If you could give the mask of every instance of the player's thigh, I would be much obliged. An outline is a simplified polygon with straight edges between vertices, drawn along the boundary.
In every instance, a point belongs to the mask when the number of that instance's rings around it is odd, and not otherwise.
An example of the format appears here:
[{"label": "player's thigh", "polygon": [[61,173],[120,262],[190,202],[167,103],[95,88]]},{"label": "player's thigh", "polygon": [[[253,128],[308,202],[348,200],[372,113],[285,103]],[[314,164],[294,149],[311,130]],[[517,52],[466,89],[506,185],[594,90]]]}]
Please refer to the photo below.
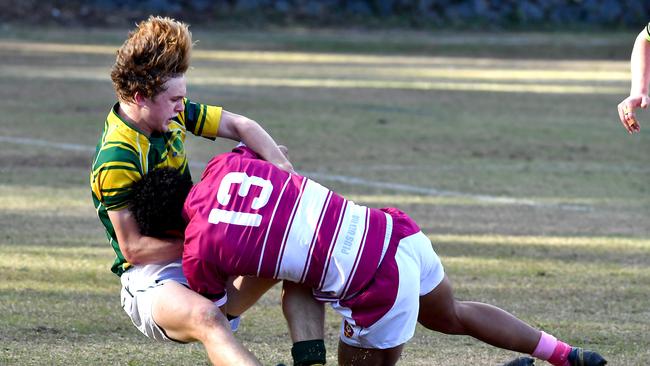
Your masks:
[{"label": "player's thigh", "polygon": [[420,297],[419,303],[420,303],[418,319],[419,323],[428,328],[433,330],[442,331],[446,328],[455,326],[456,318],[456,302],[451,284],[446,274],[442,281],[430,292]]},{"label": "player's thigh", "polygon": [[371,349],[354,347],[339,340],[338,353],[338,359],[339,365],[348,366],[388,366],[395,365],[400,358],[403,348],[403,344],[391,348],[383,349]]},{"label": "player's thigh", "polygon": [[177,282],[169,281],[153,290],[152,309],[152,316],[157,325],[163,329],[168,337],[178,341],[186,342],[199,340],[202,328],[210,325],[215,319],[211,314],[215,314],[220,311],[211,301]]}]

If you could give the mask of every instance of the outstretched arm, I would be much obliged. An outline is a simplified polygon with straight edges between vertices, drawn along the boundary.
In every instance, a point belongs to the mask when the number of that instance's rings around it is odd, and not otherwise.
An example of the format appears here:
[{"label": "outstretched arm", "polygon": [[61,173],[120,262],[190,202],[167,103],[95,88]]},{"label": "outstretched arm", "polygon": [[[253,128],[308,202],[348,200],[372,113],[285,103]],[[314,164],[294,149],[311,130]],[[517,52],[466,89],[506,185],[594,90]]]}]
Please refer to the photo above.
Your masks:
[{"label": "outstretched arm", "polygon": [[648,95],[648,91],[650,80],[650,33],[648,33],[648,27],[638,34],[632,51],[631,60],[631,84],[630,95],[621,102],[618,106],[618,112],[620,120],[624,127],[631,133],[640,131],[640,126],[636,118],[635,111],[638,107],[646,108],[650,102]]}]

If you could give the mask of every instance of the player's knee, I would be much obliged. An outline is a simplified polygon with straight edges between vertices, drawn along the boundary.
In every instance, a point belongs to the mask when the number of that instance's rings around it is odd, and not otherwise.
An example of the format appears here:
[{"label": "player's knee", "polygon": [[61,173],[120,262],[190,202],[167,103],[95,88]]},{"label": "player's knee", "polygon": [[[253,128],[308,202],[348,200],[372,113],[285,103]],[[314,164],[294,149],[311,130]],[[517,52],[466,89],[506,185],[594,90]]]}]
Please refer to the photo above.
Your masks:
[{"label": "player's knee", "polygon": [[220,317],[224,316],[218,307],[211,303],[203,303],[198,304],[194,304],[189,314],[190,321],[193,327],[199,328],[210,327],[221,324],[219,321]]},{"label": "player's knee", "polygon": [[183,297],[174,301],[175,297],[167,295],[173,294],[173,292],[161,290],[157,295],[152,304],[153,319],[158,326],[163,329],[167,336],[179,341],[188,342],[194,341],[199,339],[199,334],[197,331],[199,328],[200,311],[193,306],[191,301],[187,301],[187,298]]},{"label": "player's knee", "polygon": [[181,316],[184,316],[184,333],[188,334],[195,340],[204,342],[213,334],[218,330],[225,330],[228,324],[225,320],[220,322],[224,316],[219,309],[210,302],[206,303],[200,302],[202,303],[194,304]]},{"label": "player's knee", "polygon": [[179,332],[190,335],[194,338],[200,340],[207,329],[220,324],[220,321],[225,319],[220,310],[214,303],[202,296],[180,285],[170,284],[166,292],[160,292],[158,298],[158,308],[160,313],[165,315],[171,328]]}]

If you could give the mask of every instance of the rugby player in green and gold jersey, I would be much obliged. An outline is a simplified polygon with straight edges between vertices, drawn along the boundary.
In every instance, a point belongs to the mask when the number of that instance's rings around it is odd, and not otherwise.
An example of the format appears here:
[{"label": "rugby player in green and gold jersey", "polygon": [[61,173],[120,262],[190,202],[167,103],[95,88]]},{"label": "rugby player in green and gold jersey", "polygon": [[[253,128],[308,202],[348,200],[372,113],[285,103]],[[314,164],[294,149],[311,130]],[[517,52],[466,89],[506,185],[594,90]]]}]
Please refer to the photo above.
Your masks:
[{"label": "rugby player in green and gold jersey", "polygon": [[[191,35],[187,25],[171,18],[152,17],[138,24],[118,51],[111,75],[118,100],[109,113],[93,159],[90,181],[94,204],[116,256],[111,270],[122,279],[121,304],[135,326],[145,335],[156,340],[185,342],[198,341],[203,342],[211,363],[227,365],[246,365],[258,363],[252,354],[234,338],[225,316],[212,302],[190,290],[181,269],[182,239],[177,233],[161,239],[141,235],[136,223],[128,209],[131,185],[148,172],[163,167],[172,167],[186,175],[190,174],[184,143],[188,133],[211,139],[222,137],[242,142],[279,168],[289,171],[294,169],[281,149],[264,129],[253,120],[224,110],[220,107],[192,102],[186,96],[185,73],[188,69],[192,44]],[[293,355],[298,365],[324,363],[323,324],[323,306],[314,301],[308,289],[285,283],[283,305],[294,343]],[[227,308],[229,314],[238,315],[276,282],[237,278],[227,292],[235,306]]]},{"label": "rugby player in green and gold jersey", "polygon": [[631,60],[630,64],[631,72],[631,82],[630,95],[618,104],[618,112],[620,121],[629,133],[635,133],[640,131],[640,125],[636,117],[635,111],[638,107],[646,109],[650,103],[650,97],[648,96],[650,80],[650,22],[637,36],[631,54]]}]

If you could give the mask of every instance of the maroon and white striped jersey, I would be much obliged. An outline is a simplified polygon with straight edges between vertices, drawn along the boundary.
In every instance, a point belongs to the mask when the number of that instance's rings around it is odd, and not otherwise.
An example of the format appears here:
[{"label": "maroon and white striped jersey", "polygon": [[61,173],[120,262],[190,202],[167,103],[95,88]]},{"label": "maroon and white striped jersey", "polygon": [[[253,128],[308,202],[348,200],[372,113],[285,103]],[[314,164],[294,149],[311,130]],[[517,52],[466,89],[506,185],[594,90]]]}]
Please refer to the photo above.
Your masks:
[{"label": "maroon and white striped jersey", "polygon": [[330,301],[349,298],[361,290],[370,282],[387,249],[392,229],[392,218],[382,211],[361,206],[347,200],[308,178],[286,172],[259,158],[247,147],[239,147],[231,153],[219,155],[211,160],[205,170],[200,182],[193,187],[185,203],[184,215],[188,223],[185,233],[185,244],[183,258],[183,269],[191,288],[221,305],[226,302],[225,285],[228,276],[241,275],[288,280],[306,284],[313,288],[315,297],[321,300]]}]

